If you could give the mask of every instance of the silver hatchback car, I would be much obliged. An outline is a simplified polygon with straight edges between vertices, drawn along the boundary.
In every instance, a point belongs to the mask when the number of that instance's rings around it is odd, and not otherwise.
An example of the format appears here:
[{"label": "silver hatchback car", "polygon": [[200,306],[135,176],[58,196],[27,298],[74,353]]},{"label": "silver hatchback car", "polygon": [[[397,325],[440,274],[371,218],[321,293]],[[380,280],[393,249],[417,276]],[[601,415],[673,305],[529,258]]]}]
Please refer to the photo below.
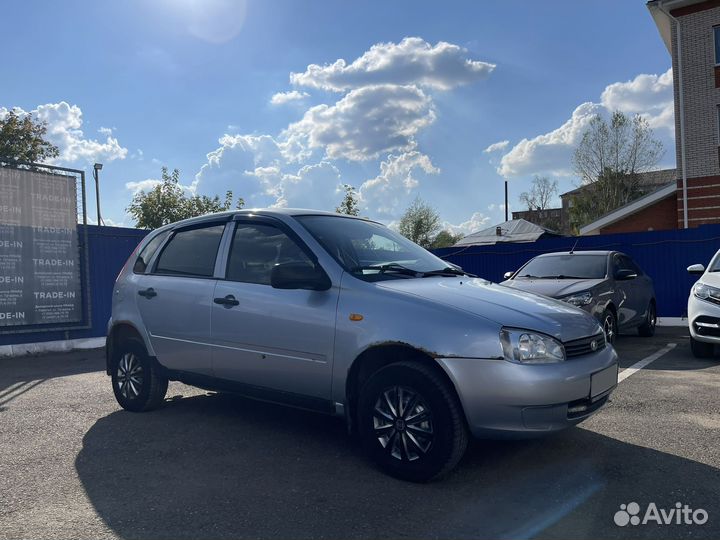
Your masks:
[{"label": "silver hatchback car", "polygon": [[212,390],[227,391],[343,417],[352,432],[358,433],[369,456],[386,472],[407,480],[426,481],[443,475],[456,465],[464,453],[470,434],[479,437],[508,437],[545,435],[577,424],[602,407],[617,384],[617,356],[596,319],[576,307],[541,296],[518,291],[465,274],[385,226],[368,220],[308,210],[275,209],[239,211],[210,215],[168,225],[149,234],[122,269],[115,286],[107,342],[107,371],[120,406],[131,411],[147,411],[162,404],[170,379]]}]

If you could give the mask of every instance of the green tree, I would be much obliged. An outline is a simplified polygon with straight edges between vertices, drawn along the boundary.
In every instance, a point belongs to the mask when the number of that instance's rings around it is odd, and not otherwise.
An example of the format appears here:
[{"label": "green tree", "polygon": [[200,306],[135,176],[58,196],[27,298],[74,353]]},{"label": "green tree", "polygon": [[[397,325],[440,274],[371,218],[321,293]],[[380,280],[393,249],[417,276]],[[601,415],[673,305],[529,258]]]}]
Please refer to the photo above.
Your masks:
[{"label": "green tree", "polygon": [[[135,194],[126,211],[134,218],[136,227],[152,229],[187,218],[228,210],[232,208],[233,196],[232,191],[227,191],[224,200],[220,200],[219,196],[209,197],[205,195],[197,195],[187,196],[184,189],[180,184],[180,171],[176,169],[169,173],[167,167],[163,167],[160,183],[146,193],[143,189]],[[236,208],[241,209],[244,205],[244,199],[238,198]]]},{"label": "green tree", "polygon": [[438,248],[451,247],[461,239],[464,237],[464,234],[453,234],[452,232],[445,230],[441,230],[435,237],[432,242],[431,247],[434,249]]},{"label": "green tree", "polygon": [[662,142],[654,137],[654,132],[645,119],[638,115],[631,118],[619,111],[615,111],[608,122],[598,115],[592,119],[574,154],[574,167],[582,185],[590,187],[573,196],[570,211],[571,226],[576,230],[580,227],[636,199],[644,193],[640,174],[656,167],[664,153]]},{"label": "green tree", "polygon": [[348,184],[343,184],[343,188],[345,192],[343,199],[340,204],[336,207],[335,211],[338,213],[354,216],[359,216],[359,208],[356,189],[352,186]]},{"label": "green tree", "polygon": [[46,122],[36,121],[31,114],[18,115],[13,109],[6,113],[5,117],[0,119],[0,162],[10,163],[15,162],[26,162],[41,163],[59,156],[59,151],[58,147],[46,140],[47,126]]},{"label": "green tree", "polygon": [[400,221],[399,228],[399,232],[412,241],[426,248],[431,248],[434,240],[441,228],[440,217],[436,210],[417,197],[403,215]]}]

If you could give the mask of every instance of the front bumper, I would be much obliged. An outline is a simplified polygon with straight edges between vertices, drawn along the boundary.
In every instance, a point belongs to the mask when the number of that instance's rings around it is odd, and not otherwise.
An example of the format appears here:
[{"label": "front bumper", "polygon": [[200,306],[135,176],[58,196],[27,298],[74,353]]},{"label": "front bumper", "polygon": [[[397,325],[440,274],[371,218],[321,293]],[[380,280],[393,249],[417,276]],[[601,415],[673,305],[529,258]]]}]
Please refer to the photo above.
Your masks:
[{"label": "front bumper", "polygon": [[689,330],[692,338],[698,341],[717,344],[720,344],[720,305],[714,304],[696,297],[691,293],[688,302],[688,310]]},{"label": "front bumper", "polygon": [[563,362],[550,364],[525,365],[497,359],[441,358],[438,361],[454,383],[463,406],[470,430],[477,437],[531,437],[561,430],[579,423],[601,408],[617,385],[618,357],[613,347],[608,345],[599,352],[569,359]]}]

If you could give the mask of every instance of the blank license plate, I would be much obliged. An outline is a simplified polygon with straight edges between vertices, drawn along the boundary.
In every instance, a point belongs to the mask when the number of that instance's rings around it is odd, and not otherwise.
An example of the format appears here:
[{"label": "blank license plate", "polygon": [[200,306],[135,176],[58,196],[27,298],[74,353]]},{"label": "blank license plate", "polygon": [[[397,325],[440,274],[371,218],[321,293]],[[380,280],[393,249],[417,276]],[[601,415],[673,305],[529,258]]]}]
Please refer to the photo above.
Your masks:
[{"label": "blank license plate", "polygon": [[609,390],[617,384],[618,372],[617,364],[596,373],[591,376],[591,398],[601,394]]}]

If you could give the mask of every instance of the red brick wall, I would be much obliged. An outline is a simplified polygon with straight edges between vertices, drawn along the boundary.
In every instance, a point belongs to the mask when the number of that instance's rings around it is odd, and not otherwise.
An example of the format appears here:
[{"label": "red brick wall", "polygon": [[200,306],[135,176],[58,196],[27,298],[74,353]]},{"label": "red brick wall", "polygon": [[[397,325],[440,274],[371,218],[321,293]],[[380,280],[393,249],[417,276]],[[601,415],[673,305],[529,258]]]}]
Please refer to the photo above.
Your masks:
[{"label": "red brick wall", "polygon": [[[688,226],[692,228],[700,225],[707,224],[720,223],[720,176],[709,176],[711,177],[692,178],[688,178]],[[678,228],[683,228],[684,222],[682,180],[677,181],[678,188],[677,195],[677,202]]]},{"label": "red brick wall", "polygon": [[675,217],[677,205],[675,197],[670,196],[631,215],[606,227],[599,230],[600,234],[612,233],[637,232],[652,230],[664,230],[677,228],[677,221]]}]

